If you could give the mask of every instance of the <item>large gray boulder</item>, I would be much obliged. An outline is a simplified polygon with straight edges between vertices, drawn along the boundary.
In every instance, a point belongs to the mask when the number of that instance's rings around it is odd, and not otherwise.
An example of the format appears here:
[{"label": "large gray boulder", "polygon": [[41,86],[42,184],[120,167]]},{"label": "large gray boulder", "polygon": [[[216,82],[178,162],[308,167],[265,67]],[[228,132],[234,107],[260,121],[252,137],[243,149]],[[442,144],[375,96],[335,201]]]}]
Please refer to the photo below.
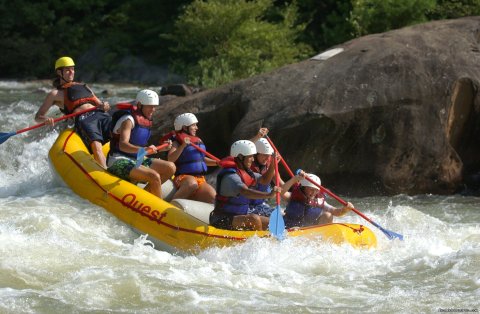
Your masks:
[{"label": "large gray boulder", "polygon": [[157,137],[172,129],[174,116],[184,112],[194,112],[199,119],[200,134],[210,152],[220,157],[226,156],[233,140],[251,138],[261,126],[269,127],[272,139],[292,169],[300,168],[318,174],[325,186],[343,195],[396,194],[400,193],[415,194],[425,193],[448,194],[457,190],[466,174],[476,172],[480,167],[480,101],[477,93],[480,79],[480,16],[453,20],[437,21],[355,39],[336,47],[345,50],[325,60],[309,60],[286,66],[271,72],[186,97],[169,98],[157,113]]}]

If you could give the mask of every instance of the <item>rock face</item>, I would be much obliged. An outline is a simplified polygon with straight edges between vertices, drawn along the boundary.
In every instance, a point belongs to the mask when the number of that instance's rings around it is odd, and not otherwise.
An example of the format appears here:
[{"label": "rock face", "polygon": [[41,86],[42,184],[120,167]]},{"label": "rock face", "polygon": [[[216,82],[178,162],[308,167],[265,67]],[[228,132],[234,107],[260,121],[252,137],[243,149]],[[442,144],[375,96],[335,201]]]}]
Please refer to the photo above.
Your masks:
[{"label": "rock face", "polygon": [[270,136],[292,169],[300,168],[320,175],[325,186],[343,195],[416,194],[424,193],[447,194],[455,192],[462,183],[463,177],[480,169],[480,101],[478,91],[480,76],[480,16],[460,19],[434,22],[352,40],[336,47],[345,51],[323,61],[309,60],[283,67],[275,71],[186,97],[169,98],[157,113],[157,137],[172,129],[174,116],[184,112],[194,112],[199,119],[200,135],[204,140],[209,151],[220,158],[226,156],[233,140],[251,138],[261,126],[270,128]]}]

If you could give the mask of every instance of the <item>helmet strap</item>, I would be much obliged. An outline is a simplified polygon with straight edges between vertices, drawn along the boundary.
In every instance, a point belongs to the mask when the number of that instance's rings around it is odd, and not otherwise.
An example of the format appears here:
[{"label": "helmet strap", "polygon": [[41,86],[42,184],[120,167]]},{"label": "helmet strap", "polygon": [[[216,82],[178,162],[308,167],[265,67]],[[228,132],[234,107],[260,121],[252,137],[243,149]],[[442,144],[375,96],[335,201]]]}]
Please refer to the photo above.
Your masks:
[{"label": "helmet strap", "polygon": [[301,193],[305,196],[305,199],[307,199],[307,196],[305,192],[305,187],[301,185],[300,188]]},{"label": "helmet strap", "polygon": [[236,157],[241,165],[242,170],[243,169],[245,170],[249,169],[245,166],[244,162],[245,160],[245,158],[246,157],[241,154],[240,154]]},{"label": "helmet strap", "polygon": [[239,168],[245,168],[243,164],[244,156],[240,154],[236,157],[234,157],[234,160]]},{"label": "helmet strap", "polygon": [[187,134],[191,136],[192,136],[192,135],[189,130],[189,127],[187,126],[182,126],[182,130],[181,130],[182,132]]},{"label": "helmet strap", "polygon": [[59,69],[61,74],[59,75],[62,80],[67,83],[69,83],[72,81],[67,81],[64,77],[64,70],[65,68],[64,67],[57,69],[57,72]]}]

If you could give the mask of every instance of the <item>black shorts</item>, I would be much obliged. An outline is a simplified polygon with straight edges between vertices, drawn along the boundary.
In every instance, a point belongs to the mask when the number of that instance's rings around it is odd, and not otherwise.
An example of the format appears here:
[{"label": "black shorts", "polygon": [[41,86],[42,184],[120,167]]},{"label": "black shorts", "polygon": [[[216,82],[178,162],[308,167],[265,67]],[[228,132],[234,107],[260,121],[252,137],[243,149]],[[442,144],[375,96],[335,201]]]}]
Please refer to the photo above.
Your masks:
[{"label": "black shorts", "polygon": [[76,130],[82,139],[89,150],[91,142],[97,141],[103,144],[107,143],[110,139],[110,128],[112,119],[110,115],[102,111],[96,110],[97,111],[88,112],[81,115],[77,117],[75,125],[76,126]]},{"label": "black shorts", "polygon": [[231,214],[223,213],[215,213],[213,210],[210,214],[209,220],[210,224],[211,225],[219,229],[232,230],[234,230],[232,225],[233,219],[235,215]]}]

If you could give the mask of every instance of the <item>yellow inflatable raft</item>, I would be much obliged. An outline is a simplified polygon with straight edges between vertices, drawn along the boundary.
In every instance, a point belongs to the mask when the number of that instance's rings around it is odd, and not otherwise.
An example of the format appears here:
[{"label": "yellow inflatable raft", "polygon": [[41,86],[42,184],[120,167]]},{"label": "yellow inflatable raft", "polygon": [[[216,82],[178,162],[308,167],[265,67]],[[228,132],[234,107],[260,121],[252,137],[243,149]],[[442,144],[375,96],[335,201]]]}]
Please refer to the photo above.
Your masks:
[{"label": "yellow inflatable raft", "polygon": [[[208,224],[209,213],[213,209],[212,205],[188,200],[174,200],[170,203],[154,196],[136,185],[118,178],[103,169],[96,163],[79,137],[72,129],[67,129],[61,133],[50,150],[49,155],[50,160],[57,173],[70,188],[78,195],[104,208],[138,232],[142,234],[148,234],[150,240],[154,243],[156,248],[164,251],[182,253],[196,253],[206,248],[228,246],[244,242],[251,237],[270,237],[270,233],[266,231],[233,231],[218,229]],[[336,244],[349,243],[356,248],[368,248],[376,246],[376,236],[370,229],[365,226],[357,224],[335,223],[287,230],[287,237],[301,236],[324,241],[329,241]],[[165,183],[163,189],[167,189],[169,184]],[[164,191],[167,200],[169,193]]]}]

